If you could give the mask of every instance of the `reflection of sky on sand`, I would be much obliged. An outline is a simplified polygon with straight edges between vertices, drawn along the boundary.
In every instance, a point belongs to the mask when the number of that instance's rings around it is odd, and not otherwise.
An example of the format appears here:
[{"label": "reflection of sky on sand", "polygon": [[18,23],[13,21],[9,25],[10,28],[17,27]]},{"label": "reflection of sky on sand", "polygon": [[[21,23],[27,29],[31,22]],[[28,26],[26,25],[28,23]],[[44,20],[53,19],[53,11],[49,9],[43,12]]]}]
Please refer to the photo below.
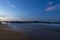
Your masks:
[{"label": "reflection of sky on sand", "polygon": [[15,24],[11,23],[13,24],[9,24],[7,25],[12,27],[11,28],[15,30],[20,30],[18,31],[22,30],[20,31],[24,30],[25,31],[26,30],[27,31],[31,29],[34,30],[35,29],[46,28],[60,28],[60,24],[48,24],[36,23],[27,23],[29,24],[22,23],[18,24],[20,23],[13,23]]},{"label": "reflection of sky on sand", "polygon": [[[41,36],[43,37],[51,40],[51,39],[55,40],[54,39],[60,38],[60,34],[58,32],[54,32],[58,30],[56,29],[58,28],[60,28],[59,25],[60,27],[60,24],[45,24],[47,25],[43,24],[32,24],[34,23],[30,24],[29,23],[27,24],[23,24],[25,23],[20,24],[16,23],[18,24],[13,23],[15,24],[11,24],[9,25],[11,28],[12,29],[15,31],[21,32],[25,32],[30,36],[35,37],[39,39],[40,35]],[[51,28],[55,29],[57,30],[53,31],[51,30],[50,31],[48,30],[46,30],[50,28],[51,29]],[[46,29],[44,29],[45,27]]]}]

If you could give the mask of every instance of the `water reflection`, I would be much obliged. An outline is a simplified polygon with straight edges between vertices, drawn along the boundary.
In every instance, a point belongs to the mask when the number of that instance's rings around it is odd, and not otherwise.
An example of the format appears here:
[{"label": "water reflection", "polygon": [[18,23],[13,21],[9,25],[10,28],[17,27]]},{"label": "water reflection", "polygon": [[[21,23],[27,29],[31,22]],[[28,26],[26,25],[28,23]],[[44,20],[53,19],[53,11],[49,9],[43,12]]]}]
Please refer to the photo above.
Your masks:
[{"label": "water reflection", "polygon": [[[20,24],[16,23],[12,24],[14,23],[8,25],[12,28],[10,29],[16,31],[21,32],[25,32],[30,36],[33,38],[35,38],[40,39],[38,38],[43,37],[49,40],[51,40],[54,39],[52,40],[60,39],[60,24],[44,24],[36,23],[38,24],[33,23],[27,24],[28,23],[24,24],[26,23],[21,24],[19,23]],[[58,31],[58,29],[59,29],[59,30]]]}]

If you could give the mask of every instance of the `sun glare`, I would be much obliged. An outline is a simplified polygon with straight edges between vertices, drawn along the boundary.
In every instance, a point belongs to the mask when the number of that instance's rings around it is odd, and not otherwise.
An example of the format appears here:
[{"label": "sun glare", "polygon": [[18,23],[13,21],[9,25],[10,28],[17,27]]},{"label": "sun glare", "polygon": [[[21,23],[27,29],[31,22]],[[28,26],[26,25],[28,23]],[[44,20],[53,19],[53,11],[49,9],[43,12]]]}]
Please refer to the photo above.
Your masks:
[{"label": "sun glare", "polygon": [[3,21],[7,20],[9,18],[0,17],[0,20]]}]

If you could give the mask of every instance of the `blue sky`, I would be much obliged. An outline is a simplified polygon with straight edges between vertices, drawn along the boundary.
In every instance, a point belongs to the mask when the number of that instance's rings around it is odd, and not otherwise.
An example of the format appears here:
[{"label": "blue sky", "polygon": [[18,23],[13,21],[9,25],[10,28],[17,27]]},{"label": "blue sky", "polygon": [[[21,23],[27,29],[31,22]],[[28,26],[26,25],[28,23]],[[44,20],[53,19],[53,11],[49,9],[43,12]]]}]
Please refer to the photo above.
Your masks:
[{"label": "blue sky", "polygon": [[[10,19],[9,20],[44,20],[44,21],[60,21],[60,0],[0,0],[0,15],[2,17],[2,19],[7,18],[6,20]],[[4,18],[3,17],[4,17]]]}]

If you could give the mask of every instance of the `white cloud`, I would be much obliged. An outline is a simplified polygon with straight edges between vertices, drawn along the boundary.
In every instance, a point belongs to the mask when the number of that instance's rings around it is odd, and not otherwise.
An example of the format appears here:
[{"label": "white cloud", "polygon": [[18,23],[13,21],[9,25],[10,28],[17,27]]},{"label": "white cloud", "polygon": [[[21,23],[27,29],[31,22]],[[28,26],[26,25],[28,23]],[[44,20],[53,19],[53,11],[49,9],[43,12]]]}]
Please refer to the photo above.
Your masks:
[{"label": "white cloud", "polygon": [[9,0],[4,1],[6,2],[7,6],[11,7],[12,8],[16,8],[16,6],[10,2],[9,1]]},{"label": "white cloud", "polygon": [[60,4],[53,5],[52,4],[52,2],[49,2],[50,5],[52,5],[47,7],[45,10],[45,11],[49,11],[60,10]]},{"label": "white cloud", "polygon": [[53,4],[52,0],[51,2],[48,2],[48,4],[49,6]]},{"label": "white cloud", "polygon": [[9,7],[16,8],[16,6],[14,5],[9,5],[11,6]]},{"label": "white cloud", "polygon": [[45,11],[49,11],[56,10],[57,6],[53,6],[46,8]]}]

